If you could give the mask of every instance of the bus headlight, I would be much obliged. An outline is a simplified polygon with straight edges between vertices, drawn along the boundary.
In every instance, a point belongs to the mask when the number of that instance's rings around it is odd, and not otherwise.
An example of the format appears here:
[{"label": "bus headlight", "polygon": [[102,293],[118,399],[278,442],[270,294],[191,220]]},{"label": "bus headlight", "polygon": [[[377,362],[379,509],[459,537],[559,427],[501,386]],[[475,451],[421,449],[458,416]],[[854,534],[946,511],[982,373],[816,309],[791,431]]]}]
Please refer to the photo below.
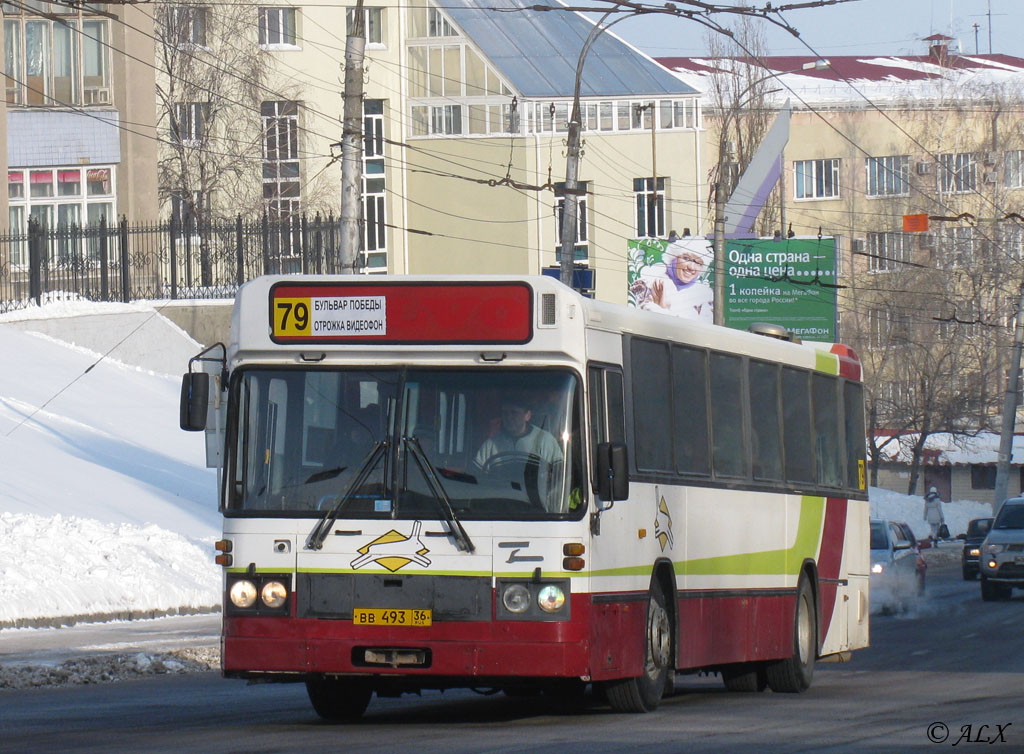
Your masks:
[{"label": "bus headlight", "polygon": [[549,613],[558,611],[565,605],[565,595],[563,590],[558,586],[549,584],[545,586],[539,591],[537,601],[541,609]]},{"label": "bus headlight", "polygon": [[242,579],[235,582],[231,587],[229,591],[229,597],[231,602],[235,607],[242,608],[247,608],[252,607],[256,600],[257,594],[256,585],[251,581]]},{"label": "bus headlight", "polygon": [[884,565],[880,563],[876,563],[872,565],[871,572],[875,574],[881,574],[884,570]]},{"label": "bus headlight", "polygon": [[506,587],[502,596],[503,605],[509,612],[518,614],[524,612],[529,608],[531,600],[531,596],[527,587],[521,584],[509,584]]},{"label": "bus headlight", "polygon": [[267,581],[262,587],[260,593],[260,597],[264,605],[270,608],[275,609],[279,608],[285,604],[288,596],[288,591],[284,584],[279,581]]}]

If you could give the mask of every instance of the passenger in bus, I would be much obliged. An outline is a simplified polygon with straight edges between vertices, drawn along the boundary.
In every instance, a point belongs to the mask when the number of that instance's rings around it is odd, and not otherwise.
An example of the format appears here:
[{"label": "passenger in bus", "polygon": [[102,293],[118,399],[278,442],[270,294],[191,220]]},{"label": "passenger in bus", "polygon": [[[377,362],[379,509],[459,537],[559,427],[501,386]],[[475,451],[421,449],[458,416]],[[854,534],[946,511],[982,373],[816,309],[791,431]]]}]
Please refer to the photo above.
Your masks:
[{"label": "passenger in bus", "polygon": [[501,421],[499,431],[493,436],[488,438],[483,442],[474,459],[475,465],[486,472],[489,464],[493,464],[500,456],[507,457],[511,454],[520,454],[534,457],[548,464],[561,461],[563,457],[561,448],[555,438],[547,431],[531,423],[532,412],[528,407],[528,402],[523,397],[512,395],[503,398],[501,404]]},{"label": "passenger in bus", "polygon": [[714,260],[711,248],[706,240],[683,238],[669,244],[662,255],[662,262],[643,267],[638,278],[631,286],[638,308],[684,318],[713,322],[713,291],[704,278],[706,268]]}]

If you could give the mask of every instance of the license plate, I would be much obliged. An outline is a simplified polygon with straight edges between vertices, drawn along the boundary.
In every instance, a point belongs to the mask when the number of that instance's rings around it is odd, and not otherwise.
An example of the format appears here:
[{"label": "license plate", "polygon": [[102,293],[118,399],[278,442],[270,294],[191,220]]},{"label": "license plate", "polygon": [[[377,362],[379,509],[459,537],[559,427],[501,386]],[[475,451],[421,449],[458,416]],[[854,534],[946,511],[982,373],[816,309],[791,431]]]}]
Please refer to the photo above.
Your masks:
[{"label": "license plate", "polygon": [[353,612],[353,624],[358,625],[403,626],[430,626],[432,622],[432,612],[428,609],[390,609],[368,608],[356,608]]}]

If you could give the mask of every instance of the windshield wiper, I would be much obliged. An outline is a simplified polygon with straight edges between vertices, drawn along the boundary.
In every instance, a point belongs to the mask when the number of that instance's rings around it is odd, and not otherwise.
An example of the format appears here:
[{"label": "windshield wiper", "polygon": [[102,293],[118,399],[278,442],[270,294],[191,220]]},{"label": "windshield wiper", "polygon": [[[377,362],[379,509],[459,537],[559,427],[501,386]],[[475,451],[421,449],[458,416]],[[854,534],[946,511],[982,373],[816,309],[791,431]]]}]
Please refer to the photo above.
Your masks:
[{"label": "windshield wiper", "polygon": [[423,450],[417,438],[413,435],[403,437],[403,441],[412,451],[411,455],[421,470],[437,502],[445,517],[446,522],[460,550],[470,553],[474,552],[475,548],[468,534],[457,517],[450,500],[432,465]]},{"label": "windshield wiper", "polygon": [[306,548],[314,550],[322,549],[323,544],[338,515],[351,498],[356,490],[360,488],[365,480],[376,467],[381,457],[385,454],[388,442],[381,441],[376,443],[360,466],[355,476],[345,489],[339,500],[325,515],[317,524],[307,537]]}]

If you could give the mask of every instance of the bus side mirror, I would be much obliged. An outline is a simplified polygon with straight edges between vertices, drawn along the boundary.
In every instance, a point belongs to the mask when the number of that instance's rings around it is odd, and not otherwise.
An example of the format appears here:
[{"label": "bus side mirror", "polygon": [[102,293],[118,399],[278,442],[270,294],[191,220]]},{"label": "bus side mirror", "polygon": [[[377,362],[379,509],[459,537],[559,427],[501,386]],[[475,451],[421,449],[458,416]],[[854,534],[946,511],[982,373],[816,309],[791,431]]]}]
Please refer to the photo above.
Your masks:
[{"label": "bus side mirror", "polygon": [[599,498],[610,505],[617,500],[624,500],[628,498],[629,492],[628,459],[627,446],[623,443],[615,442],[611,443],[600,443],[597,447],[597,461],[595,470]]},{"label": "bus side mirror", "polygon": [[203,431],[206,427],[209,397],[209,374],[201,372],[190,372],[183,375],[180,399],[180,428],[187,431]]}]

